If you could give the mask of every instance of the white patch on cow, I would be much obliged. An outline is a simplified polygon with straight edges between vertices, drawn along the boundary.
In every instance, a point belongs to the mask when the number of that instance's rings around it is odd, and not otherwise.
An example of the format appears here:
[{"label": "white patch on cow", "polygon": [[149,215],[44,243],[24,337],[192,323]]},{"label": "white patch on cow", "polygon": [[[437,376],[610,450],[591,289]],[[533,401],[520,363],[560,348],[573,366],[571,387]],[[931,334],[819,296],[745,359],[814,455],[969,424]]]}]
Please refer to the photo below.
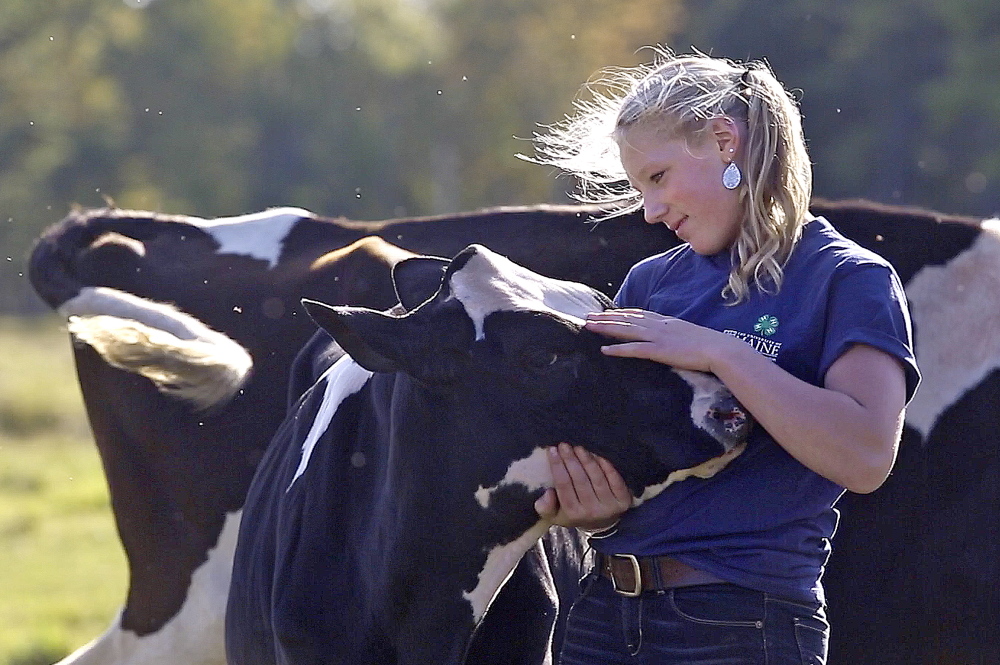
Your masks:
[{"label": "white patch on cow", "polygon": [[104,315],[122,318],[133,319],[153,328],[163,330],[180,339],[193,340],[203,336],[208,336],[213,332],[200,321],[184,313],[172,305],[153,301],[122,291],[107,287],[84,287],[77,296],[67,301],[57,309],[63,317]]},{"label": "white patch on cow", "polygon": [[502,480],[496,485],[488,488],[481,486],[475,493],[476,501],[484,508],[488,507],[493,493],[505,486],[513,484],[520,484],[524,486],[530,491],[554,486],[547,454],[547,448],[538,447],[534,449],[528,457],[512,462]]},{"label": "white patch on cow", "polygon": [[106,245],[115,245],[127,248],[138,256],[144,257],[146,253],[145,245],[139,240],[114,232],[107,232],[100,236],[90,245],[91,249],[97,248]]},{"label": "white patch on cow", "polygon": [[[520,484],[530,491],[552,487],[553,481],[547,455],[547,449],[539,447],[534,449],[529,456],[512,462],[503,479],[493,486],[489,487],[480,486],[475,493],[475,498],[481,507],[488,508],[494,493],[503,488],[515,484]],[[634,507],[662,492],[669,485],[691,477],[708,478],[716,474],[745,449],[746,441],[741,441],[721,454],[697,466],[672,472],[664,482],[647,487],[640,496],[634,498]]]},{"label": "white patch on cow", "polygon": [[294,483],[306,470],[309,460],[317,442],[329,426],[338,408],[346,397],[359,391],[372,376],[372,372],[361,367],[348,356],[344,356],[328,369],[320,379],[325,385],[322,402],[314,418],[309,432],[302,445],[302,453],[299,465],[286,491],[290,490]]},{"label": "white patch on cow", "polygon": [[186,599],[179,612],[158,631],[141,637],[134,632],[121,629],[119,619],[104,634],[60,661],[57,665],[196,665],[225,665],[224,633],[225,615],[233,558],[240,523],[241,511],[228,514],[216,547],[209,552],[207,561],[193,573]]},{"label": "white patch on cow", "polygon": [[507,580],[522,557],[544,534],[551,524],[540,519],[537,523],[515,540],[506,544],[493,547],[489,552],[483,568],[478,577],[477,585],[473,590],[463,593],[463,597],[471,604],[474,622],[478,624],[486,612],[499,590]]},{"label": "white patch on cow", "polygon": [[474,323],[478,340],[483,338],[483,324],[486,317],[493,312],[520,310],[546,311],[582,325],[587,313],[603,310],[603,306],[593,290],[581,284],[548,278],[534,273],[483,247],[479,247],[477,251],[461,269],[452,274],[450,282],[452,296],[460,301]]},{"label": "white patch on cow", "polygon": [[922,374],[922,382],[907,409],[906,421],[926,438],[943,412],[1000,366],[1000,231],[1000,220],[987,220],[980,235],[970,248],[944,265],[926,265],[905,286],[915,333],[915,355]]},{"label": "white patch on cow", "polygon": [[314,218],[313,214],[302,209],[285,207],[241,216],[206,220],[191,217],[189,221],[211,235],[220,245],[218,252],[224,254],[241,254],[268,261],[271,269],[276,265],[280,256],[285,238],[293,225],[303,218]]},{"label": "white patch on cow", "polygon": [[710,459],[697,466],[672,472],[664,482],[646,487],[641,495],[634,498],[633,507],[638,505],[656,496],[671,484],[693,477],[705,479],[713,476],[721,470],[733,459],[743,452],[747,442],[742,441],[731,448],[721,455]]},{"label": "white patch on cow", "polygon": [[168,304],[151,301],[129,293],[106,287],[84,287],[79,294],[59,307],[58,311],[69,320],[68,328],[75,338],[90,345],[112,366],[144,376],[152,381],[161,392],[190,402],[198,409],[204,409],[230,398],[246,380],[253,363],[252,358],[242,346],[227,336],[211,329],[197,319]]},{"label": "white patch on cow", "polygon": [[[544,534],[551,523],[540,519],[535,525],[512,542],[492,548],[489,552],[475,588],[471,591],[463,593],[463,597],[471,604],[474,620],[477,624],[485,614],[490,604],[521,558]],[[517,483],[523,485],[530,490],[551,487],[552,480],[545,448],[537,448],[528,456],[511,464],[503,480],[491,488],[480,487],[475,494],[477,500],[482,507],[488,507],[492,494],[502,487]],[[675,471],[663,482],[646,488],[634,501],[634,505],[638,505],[658,494],[669,485],[689,477],[708,478],[716,474],[744,450],[746,443],[742,441],[723,454],[692,468]]]}]

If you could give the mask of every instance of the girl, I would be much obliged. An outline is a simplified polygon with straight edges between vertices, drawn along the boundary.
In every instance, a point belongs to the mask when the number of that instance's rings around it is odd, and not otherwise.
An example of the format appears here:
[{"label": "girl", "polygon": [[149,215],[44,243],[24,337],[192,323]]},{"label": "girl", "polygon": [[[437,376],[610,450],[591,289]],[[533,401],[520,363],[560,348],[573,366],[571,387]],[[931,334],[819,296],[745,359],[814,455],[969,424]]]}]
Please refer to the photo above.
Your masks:
[{"label": "girl", "polygon": [[873,492],[893,468],[906,405],[918,382],[905,297],[897,275],[887,261],[844,238],[823,219],[810,216],[811,170],[796,104],[763,62],[739,63],[700,55],[680,56],[661,50],[651,65],[611,71],[604,82],[611,92],[577,104],[576,114],[536,139],[538,160],[578,176],[582,197],[622,212],[643,208],[647,223],[668,225],[684,244],[634,265],[615,299],[619,309],[589,315],[586,328],[616,340],[603,351],[609,355],[637,357],[717,375],[758,422],[744,453],[711,479],[688,478],[630,511],[632,497],[614,467],[568,443],[550,450],[555,487],[536,502],[538,513],[560,524],[600,530],[590,538],[598,560],[569,616],[561,663],[826,663],[828,633],[821,577],[839,515],[833,506],[844,491]]}]

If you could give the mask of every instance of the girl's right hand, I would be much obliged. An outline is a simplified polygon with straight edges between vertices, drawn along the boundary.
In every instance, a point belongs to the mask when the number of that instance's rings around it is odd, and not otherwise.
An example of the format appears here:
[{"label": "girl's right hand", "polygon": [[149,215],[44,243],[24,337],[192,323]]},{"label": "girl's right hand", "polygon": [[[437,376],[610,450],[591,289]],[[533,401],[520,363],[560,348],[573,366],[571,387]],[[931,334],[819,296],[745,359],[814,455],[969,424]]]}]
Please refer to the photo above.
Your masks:
[{"label": "girl's right hand", "polygon": [[713,359],[736,347],[742,349],[745,343],[730,335],[676,318],[640,309],[614,309],[587,314],[586,329],[616,339],[620,342],[601,348],[606,355],[649,359],[681,369],[711,372]]}]

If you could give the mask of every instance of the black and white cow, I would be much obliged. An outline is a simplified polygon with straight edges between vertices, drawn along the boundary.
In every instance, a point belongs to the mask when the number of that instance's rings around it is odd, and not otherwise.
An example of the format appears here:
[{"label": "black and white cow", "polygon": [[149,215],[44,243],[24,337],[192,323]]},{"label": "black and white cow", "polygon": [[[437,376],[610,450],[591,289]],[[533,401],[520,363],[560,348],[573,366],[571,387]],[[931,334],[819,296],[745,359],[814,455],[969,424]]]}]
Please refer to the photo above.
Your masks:
[{"label": "black and white cow", "polygon": [[[293,354],[315,329],[296,305],[299,296],[384,309],[395,302],[387,268],[410,253],[364,237],[377,234],[416,253],[449,255],[479,241],[541,273],[581,281],[611,293],[633,261],[676,242],[664,227],[644,225],[639,215],[587,225],[588,210],[572,206],[489,210],[449,217],[364,223],[322,219],[292,208],[219,221],[107,210],[74,213],[39,240],[31,265],[32,285],[49,304],[69,314],[102,287],[173,305],[247,348],[255,363],[240,394],[206,412],[164,395],[143,377],[113,368],[87,344],[75,347],[78,375],[109,484],[114,512],[130,566],[130,590],[122,614],[105,636],[79,651],[71,661],[79,665],[185,663],[217,665],[222,661],[221,622],[236,524],[250,478],[262,451],[285,412],[284,391]],[[891,260],[907,288],[923,382],[910,406],[896,469],[879,492],[847,496],[839,503],[843,516],[825,578],[836,634],[831,645],[831,664],[871,663],[916,664],[992,662],[1000,651],[1000,628],[989,618],[1000,614],[1000,590],[992,582],[1000,565],[1000,349],[1000,267],[999,223],[866,202],[814,201],[812,207],[849,237]],[[101,314],[115,300],[92,299],[92,314]],[[146,317],[144,305],[127,316]]]},{"label": "black and white cow", "polygon": [[[540,206],[489,210],[446,216],[366,222],[319,217],[301,209],[285,208],[238,217],[207,220],[195,217],[109,209],[76,211],[48,231],[35,243],[28,274],[37,293],[64,316],[71,317],[78,379],[107,478],[114,515],[129,566],[129,591],[120,615],[105,634],[77,650],[62,665],[219,665],[223,662],[222,623],[236,529],[249,482],[267,444],[285,414],[289,371],[294,356],[316,327],[298,306],[300,297],[384,309],[396,303],[389,268],[412,253],[452,255],[473,242],[486,243],[528,267],[556,277],[573,278],[612,293],[630,265],[651,248],[670,245],[670,232],[637,219],[607,221],[596,228],[587,223],[594,210],[575,206]],[[180,382],[178,368],[198,363],[203,373]],[[211,364],[223,347],[235,362]],[[235,391],[235,397],[210,409],[201,408]],[[560,534],[565,546],[573,546],[574,532]]]},{"label": "black and white cow", "polygon": [[836,205],[822,212],[844,233],[889,259],[901,276],[907,295],[914,329],[915,354],[924,379],[907,409],[902,443],[893,472],[879,490],[869,495],[846,494],[838,505],[842,515],[824,580],[830,605],[829,618],[834,629],[829,660],[834,665],[869,663],[900,665],[982,664],[1000,662],[1000,586],[996,582],[1000,573],[1000,221],[957,219],[926,211],[883,206],[861,201]]},{"label": "black and white cow", "polygon": [[[534,512],[533,502],[551,482],[545,447],[569,440],[613,461],[641,503],[670,483],[692,475],[711,476],[739,451],[751,425],[730,394],[714,376],[674,370],[650,361],[610,358],[599,351],[609,341],[583,329],[583,316],[611,305],[606,297],[585,285],[542,277],[474,244],[449,263],[437,294],[403,315],[349,307],[332,308],[307,300],[309,312],[349,355],[338,360],[291,410],[268,449],[249,490],[235,556],[227,616],[227,653],[231,665],[345,663],[463,664],[471,635],[514,566],[551,526]],[[423,302],[425,279],[412,291],[409,260],[393,271],[402,301]]]}]

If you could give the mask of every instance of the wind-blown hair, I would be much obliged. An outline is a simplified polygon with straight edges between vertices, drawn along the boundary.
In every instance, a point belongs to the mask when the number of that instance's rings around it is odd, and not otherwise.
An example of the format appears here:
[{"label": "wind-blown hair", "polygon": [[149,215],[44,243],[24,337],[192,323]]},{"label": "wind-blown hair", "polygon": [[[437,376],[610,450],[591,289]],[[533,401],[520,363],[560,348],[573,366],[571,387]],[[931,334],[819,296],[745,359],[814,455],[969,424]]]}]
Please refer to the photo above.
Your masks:
[{"label": "wind-blown hair", "polygon": [[751,282],[764,291],[775,292],[782,283],[782,267],[799,237],[807,215],[812,185],[812,171],[805,145],[797,103],[775,77],[767,64],[761,61],[742,63],[697,54],[681,56],[657,47],[654,62],[634,68],[609,68],[584,88],[590,95],[574,101],[575,112],[562,122],[546,127],[547,133],[534,135],[535,156],[528,161],[554,166],[577,177],[579,187],[574,196],[584,202],[599,204],[609,215],[624,214],[642,207],[642,195],[629,185],[620,159],[619,144],[628,130],[641,125],[653,126],[668,138],[685,138],[692,147],[712,138],[708,122],[714,118],[729,118],[740,127],[744,143],[736,160],[744,176],[739,193],[744,212],[740,233],[732,249],[734,267],[723,294],[735,304],[747,298]]}]

